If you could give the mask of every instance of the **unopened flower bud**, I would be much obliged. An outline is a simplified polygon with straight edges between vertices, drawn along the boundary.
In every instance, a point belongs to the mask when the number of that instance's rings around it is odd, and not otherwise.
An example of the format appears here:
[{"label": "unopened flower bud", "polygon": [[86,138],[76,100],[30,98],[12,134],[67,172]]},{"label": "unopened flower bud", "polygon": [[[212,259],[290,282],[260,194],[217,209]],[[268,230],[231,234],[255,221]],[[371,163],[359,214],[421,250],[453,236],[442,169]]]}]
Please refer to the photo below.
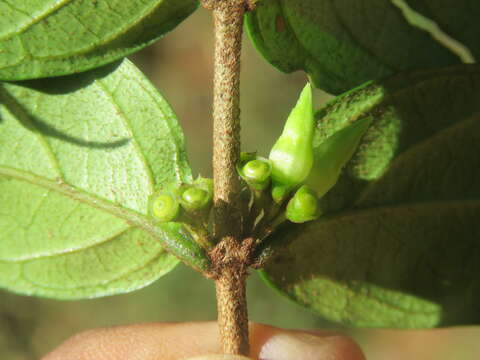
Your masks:
[{"label": "unopened flower bud", "polygon": [[297,103],[286,121],[282,134],[272,148],[269,158],[272,164],[272,174],[273,188],[279,186],[292,188],[304,181],[310,172],[313,162],[313,137],[315,124],[312,101],[312,92],[311,85],[307,84],[303,90]]},{"label": "unopened flower bud", "polygon": [[179,203],[174,194],[167,192],[164,192],[152,195],[151,200],[151,213],[153,217],[157,219],[161,222],[167,222],[172,221],[176,219],[179,213]]},{"label": "unopened flower bud", "polygon": [[318,203],[318,199],[317,195],[314,190],[304,185],[297,190],[295,194],[290,200],[287,205],[286,211],[286,215],[287,219],[295,223],[301,223],[313,220],[317,218],[319,214]]},{"label": "unopened flower bud", "polygon": [[251,160],[244,165],[241,171],[241,177],[253,188],[257,190],[262,190],[269,186],[270,181],[270,177],[272,169],[270,162],[266,159],[258,158],[254,160]]}]

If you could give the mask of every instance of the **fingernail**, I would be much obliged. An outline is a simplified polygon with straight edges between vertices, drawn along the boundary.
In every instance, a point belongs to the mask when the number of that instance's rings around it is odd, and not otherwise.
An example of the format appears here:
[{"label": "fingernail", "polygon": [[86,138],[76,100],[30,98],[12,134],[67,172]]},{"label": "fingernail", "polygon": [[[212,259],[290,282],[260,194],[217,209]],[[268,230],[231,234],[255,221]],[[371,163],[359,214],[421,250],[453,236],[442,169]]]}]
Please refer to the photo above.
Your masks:
[{"label": "fingernail", "polygon": [[246,357],[234,355],[207,355],[203,356],[197,357],[186,359],[187,360],[251,360],[251,359]]},{"label": "fingernail", "polygon": [[282,333],[272,336],[262,347],[259,356],[259,360],[296,360],[300,359],[305,360],[316,360],[325,359],[325,355],[329,343],[320,337],[304,333]]}]

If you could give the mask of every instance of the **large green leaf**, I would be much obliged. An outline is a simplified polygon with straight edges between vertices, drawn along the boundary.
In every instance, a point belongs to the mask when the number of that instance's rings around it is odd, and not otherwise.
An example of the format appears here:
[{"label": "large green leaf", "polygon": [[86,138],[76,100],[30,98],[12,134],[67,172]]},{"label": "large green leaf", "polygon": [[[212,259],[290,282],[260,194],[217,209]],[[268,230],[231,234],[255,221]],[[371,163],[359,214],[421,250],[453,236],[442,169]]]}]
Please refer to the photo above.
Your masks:
[{"label": "large green leaf", "polygon": [[360,88],[337,98],[319,112],[316,145],[349,123],[368,117],[374,118],[353,158],[344,169],[339,181],[321,201],[325,216],[314,222],[303,225],[287,225],[270,240],[279,247],[278,254],[265,269],[265,278],[290,298],[332,320],[355,326],[384,327],[425,327],[458,324],[478,324],[480,320],[478,301],[480,294],[480,241],[480,106],[480,66],[464,65],[448,69],[406,74]]},{"label": "large green leaf", "polygon": [[71,74],[101,66],[138,50],[154,41],[173,28],[196,8],[197,0],[60,0],[24,0],[20,1],[0,0],[0,80],[15,80]]},{"label": "large green leaf", "polygon": [[17,292],[59,298],[93,297],[129,291],[147,285],[174,267],[177,262],[176,258],[166,253],[164,247],[198,268],[204,268],[207,264],[204,256],[180,224],[156,225],[148,216],[148,196],[163,183],[191,181],[191,175],[185,154],[183,135],[169,106],[133,64],[126,60],[121,64],[65,78],[38,80],[14,84],[0,83],[0,286]]},{"label": "large green leaf", "polygon": [[297,70],[305,70],[311,77],[317,86],[331,93],[337,94],[350,89],[366,81],[380,78],[406,69],[444,66],[460,62],[458,58],[439,44],[426,32],[409,24],[398,7],[386,0],[262,0],[255,11],[247,15],[247,29],[258,50],[264,55],[266,59],[280,70],[288,73]]},{"label": "large green leaf", "polygon": [[480,58],[480,44],[478,40],[480,37],[480,25],[478,20],[480,17],[480,2],[473,0],[465,0],[453,3],[448,0],[405,0],[411,7],[426,17],[436,22],[443,31],[469,48],[476,59]]}]

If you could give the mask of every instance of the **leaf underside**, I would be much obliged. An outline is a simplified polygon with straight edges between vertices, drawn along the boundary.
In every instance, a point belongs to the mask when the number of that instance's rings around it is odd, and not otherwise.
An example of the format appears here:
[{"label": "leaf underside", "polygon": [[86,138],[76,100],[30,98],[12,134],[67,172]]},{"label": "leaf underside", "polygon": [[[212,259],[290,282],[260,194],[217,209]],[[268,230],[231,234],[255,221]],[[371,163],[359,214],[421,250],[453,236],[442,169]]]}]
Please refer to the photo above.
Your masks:
[{"label": "leaf underside", "polygon": [[467,47],[476,59],[480,59],[480,44],[478,40],[480,37],[480,26],[478,26],[478,20],[480,17],[480,2],[473,0],[465,0],[456,3],[452,7],[452,2],[448,0],[405,0],[412,8],[433,21],[438,24],[441,29]]},{"label": "leaf underside", "polygon": [[[156,226],[147,215],[148,199],[156,187],[168,182],[180,183],[191,180],[190,168],[187,163],[182,132],[170,107],[134,65],[125,60],[122,64],[63,78],[0,84],[0,286],[16,292],[64,299],[93,297],[124,292],[145,286],[173,268],[178,260],[166,252],[162,244],[171,250],[178,238],[187,238],[180,224]],[[178,250],[188,256],[188,248]],[[196,266],[202,266],[200,257]]]},{"label": "leaf underside", "polygon": [[380,0],[344,0],[340,1],[320,0],[263,0],[258,2],[257,10],[247,15],[246,23],[249,35],[259,51],[269,62],[280,70],[288,73],[298,70],[304,70],[309,74],[316,86],[330,93],[338,94],[368,81],[381,78],[409,69],[423,69],[450,65],[461,62],[459,58],[434,40],[429,33],[409,24],[399,8],[390,1]]},{"label": "leaf underside", "polygon": [[478,324],[480,320],[478,301],[480,294],[480,220],[480,66],[463,65],[446,69],[408,73],[362,87],[338,97],[318,113],[316,144],[350,123],[366,117],[374,118],[354,156],[344,169],[338,183],[321,201],[325,216],[314,222],[302,225],[287,225],[271,239],[282,249],[264,271],[266,280],[288,297],[331,320],[354,326],[405,328],[418,328],[442,325]]},{"label": "leaf underside", "polygon": [[44,0],[12,1],[0,0],[0,80],[17,80],[73,74],[113,62],[150,44],[172,29],[197,8],[197,0],[93,0],[89,1],[77,0]]}]

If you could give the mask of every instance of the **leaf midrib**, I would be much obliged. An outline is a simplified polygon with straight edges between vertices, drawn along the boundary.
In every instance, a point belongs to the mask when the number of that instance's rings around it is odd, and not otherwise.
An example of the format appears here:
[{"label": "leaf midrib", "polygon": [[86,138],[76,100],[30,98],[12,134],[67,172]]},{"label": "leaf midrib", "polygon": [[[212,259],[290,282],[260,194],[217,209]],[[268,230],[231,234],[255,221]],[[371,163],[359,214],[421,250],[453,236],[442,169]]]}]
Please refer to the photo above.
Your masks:
[{"label": "leaf midrib", "polygon": [[51,4],[46,6],[46,9],[40,10],[38,15],[30,19],[16,30],[12,32],[8,33],[1,37],[0,36],[0,41],[8,40],[14,36],[22,33],[29,29],[32,26],[41,21],[49,16],[53,13],[59,10],[73,1],[74,0],[61,0],[56,4]]},{"label": "leaf midrib", "polygon": [[[104,38],[104,41],[94,45],[93,44],[90,46],[81,50],[78,54],[89,51],[94,48],[103,45],[107,42],[112,40],[116,38],[127,30],[137,25],[144,19],[150,15],[157,7],[163,4],[163,1],[160,1],[149,7],[138,15],[138,19],[132,22],[128,23],[122,27],[119,27],[117,31],[113,32],[110,36]],[[59,4],[53,6],[51,9],[47,9],[44,13],[39,15],[30,22],[18,30],[4,36],[0,37],[0,41],[8,40],[13,37],[20,35],[29,29],[34,25],[43,20],[55,12],[70,4],[73,0],[61,0]],[[89,28],[85,27],[86,30],[90,30]],[[42,57],[35,59],[44,59]]]},{"label": "leaf midrib", "polygon": [[[118,275],[107,281],[101,283],[89,285],[77,286],[68,288],[54,287],[50,287],[43,284],[39,284],[28,279],[24,274],[24,264],[18,264],[20,267],[20,272],[17,277],[30,284],[38,288],[52,291],[56,291],[60,290],[67,291],[66,296],[56,296],[57,299],[84,299],[84,296],[70,296],[72,289],[76,291],[86,289],[93,287],[105,287],[114,282],[118,281],[146,268],[147,268],[157,261],[158,259],[165,252],[160,250],[158,253],[153,256],[150,260],[145,263],[131,269]],[[110,294],[114,294],[115,292],[104,291],[101,296],[105,296]],[[139,288],[137,287],[128,288],[130,291]],[[6,261],[0,260],[0,263],[6,263]],[[99,295],[94,296],[98,297]]]},{"label": "leaf midrib", "polygon": [[127,209],[116,204],[106,199],[102,198],[96,196],[81,190],[67,183],[60,179],[56,181],[34,174],[30,172],[13,168],[6,166],[0,165],[0,175],[10,178],[26,182],[56,192],[74,200],[81,202],[112,215],[127,222],[131,226],[124,229],[127,230],[133,227],[137,227],[145,231],[157,239],[162,239],[163,231],[153,224],[147,216],[139,213],[131,209]]}]

